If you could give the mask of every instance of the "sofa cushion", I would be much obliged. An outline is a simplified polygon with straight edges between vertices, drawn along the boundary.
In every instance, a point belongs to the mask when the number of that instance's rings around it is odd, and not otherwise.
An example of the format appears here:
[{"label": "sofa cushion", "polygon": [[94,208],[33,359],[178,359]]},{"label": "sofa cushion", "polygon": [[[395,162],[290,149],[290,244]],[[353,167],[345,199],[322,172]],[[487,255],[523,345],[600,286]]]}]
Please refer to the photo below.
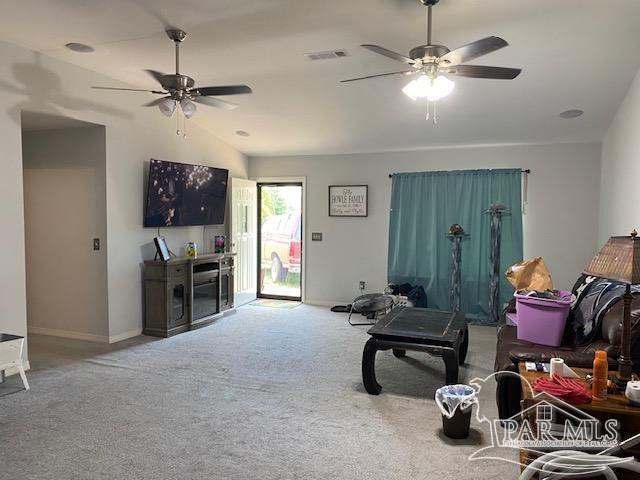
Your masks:
[{"label": "sofa cushion", "polygon": [[549,363],[550,359],[556,357],[563,358],[568,365],[578,367],[588,368],[592,366],[596,350],[601,349],[607,351],[610,368],[617,366],[618,347],[602,340],[598,340],[582,347],[572,347],[568,346],[552,347],[537,344],[517,339],[517,327],[511,326],[502,326],[499,331],[495,367],[496,371],[517,371],[518,364],[524,361]]}]

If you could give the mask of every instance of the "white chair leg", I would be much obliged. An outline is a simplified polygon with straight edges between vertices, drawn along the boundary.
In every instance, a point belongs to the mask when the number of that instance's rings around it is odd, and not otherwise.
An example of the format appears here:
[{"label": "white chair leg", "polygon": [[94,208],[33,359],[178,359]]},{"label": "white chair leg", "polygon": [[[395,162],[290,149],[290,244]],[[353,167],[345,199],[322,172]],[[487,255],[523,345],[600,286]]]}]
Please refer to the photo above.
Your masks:
[{"label": "white chair leg", "polygon": [[19,369],[19,373],[23,383],[25,390],[29,390],[30,388],[23,366],[20,366]]}]

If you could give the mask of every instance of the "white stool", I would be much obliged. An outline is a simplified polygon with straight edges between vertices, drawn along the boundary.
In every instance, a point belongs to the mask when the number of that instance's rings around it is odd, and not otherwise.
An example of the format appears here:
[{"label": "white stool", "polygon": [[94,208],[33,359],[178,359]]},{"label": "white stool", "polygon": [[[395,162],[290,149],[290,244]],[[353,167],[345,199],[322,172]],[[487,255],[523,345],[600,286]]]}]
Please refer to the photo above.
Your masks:
[{"label": "white stool", "polygon": [[24,345],[24,337],[8,334],[0,334],[0,382],[4,381],[4,370],[11,368],[15,368],[18,370],[24,386],[25,390],[29,390],[29,386],[23,365],[22,356]]}]

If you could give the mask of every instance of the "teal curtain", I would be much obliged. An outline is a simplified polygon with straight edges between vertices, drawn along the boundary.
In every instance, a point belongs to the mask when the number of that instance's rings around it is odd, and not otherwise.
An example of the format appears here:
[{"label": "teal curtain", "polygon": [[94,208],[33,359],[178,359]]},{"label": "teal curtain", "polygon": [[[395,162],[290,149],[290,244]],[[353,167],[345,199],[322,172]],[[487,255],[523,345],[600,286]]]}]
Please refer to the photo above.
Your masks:
[{"label": "teal curtain", "polygon": [[[388,276],[389,283],[421,285],[425,288],[430,308],[450,310],[451,256],[451,241],[447,235],[450,225],[459,223],[469,236],[462,241],[461,284],[461,310],[471,322],[487,324],[489,316],[488,308],[489,298],[490,216],[487,212],[491,204],[500,203],[511,211],[502,215],[500,270],[504,273],[508,267],[522,260],[523,250],[521,187],[521,169],[498,169],[425,172],[393,174],[393,179],[389,233]],[[499,305],[509,301],[515,291],[501,274]]]}]

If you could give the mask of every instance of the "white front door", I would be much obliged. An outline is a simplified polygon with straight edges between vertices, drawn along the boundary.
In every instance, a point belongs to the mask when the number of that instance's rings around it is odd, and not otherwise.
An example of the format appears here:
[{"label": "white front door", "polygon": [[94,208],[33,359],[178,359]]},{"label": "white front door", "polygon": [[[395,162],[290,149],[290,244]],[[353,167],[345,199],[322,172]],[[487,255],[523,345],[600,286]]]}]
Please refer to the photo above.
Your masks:
[{"label": "white front door", "polygon": [[250,302],[256,299],[257,273],[257,185],[255,181],[237,178],[231,178],[231,243],[232,251],[237,254],[235,261],[235,305],[239,306]]}]

